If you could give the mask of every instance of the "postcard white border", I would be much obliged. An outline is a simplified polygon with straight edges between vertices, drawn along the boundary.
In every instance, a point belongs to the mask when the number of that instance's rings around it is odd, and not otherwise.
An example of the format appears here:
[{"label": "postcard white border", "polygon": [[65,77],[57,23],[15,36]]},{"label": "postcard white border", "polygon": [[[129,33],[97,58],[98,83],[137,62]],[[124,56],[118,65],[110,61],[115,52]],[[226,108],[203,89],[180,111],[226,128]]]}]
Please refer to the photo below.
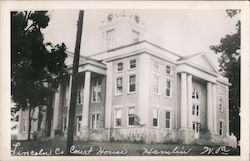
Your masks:
[{"label": "postcard white border", "polygon": [[[238,160],[238,161],[249,160],[249,43],[249,2],[245,1],[185,1],[187,2],[179,1],[134,1],[69,1],[0,1],[0,46],[0,71],[1,77],[0,89],[1,93],[0,106],[0,127],[1,131],[0,136],[0,159],[3,160],[95,160],[99,159],[106,160],[133,160],[137,159],[142,160],[200,160],[225,160],[229,161]],[[242,30],[241,38],[242,46],[241,73],[241,107],[242,111],[241,116],[241,156],[211,156],[167,156],[157,157],[159,156],[147,157],[139,156],[133,157],[129,156],[123,157],[105,157],[107,156],[93,157],[84,156],[78,157],[68,157],[70,156],[63,157],[59,156],[51,157],[16,157],[10,156],[10,117],[9,113],[10,101],[10,37],[10,10],[19,10],[30,9],[35,10],[44,9],[48,10],[57,9],[192,9],[196,10],[205,9],[226,9],[231,8],[233,9],[238,8],[242,10],[241,14]]]}]

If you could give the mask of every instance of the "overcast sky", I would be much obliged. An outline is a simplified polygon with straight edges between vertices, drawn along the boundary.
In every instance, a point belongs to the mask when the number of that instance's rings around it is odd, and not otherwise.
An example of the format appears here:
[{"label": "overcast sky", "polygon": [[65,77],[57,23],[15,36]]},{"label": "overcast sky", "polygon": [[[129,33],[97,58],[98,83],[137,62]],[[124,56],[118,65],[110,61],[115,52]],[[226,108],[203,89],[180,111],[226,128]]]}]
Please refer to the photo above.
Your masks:
[{"label": "overcast sky", "polygon": [[[212,53],[208,47],[217,43],[218,45],[221,38],[228,34],[235,32],[235,25],[237,20],[239,19],[239,15],[233,18],[228,18],[224,10],[126,10],[126,12],[138,14],[144,23],[147,30],[147,34],[146,39],[149,41],[181,55],[185,55],[203,52]],[[54,44],[64,42],[66,45],[69,51],[74,51],[76,35],[76,26],[78,15],[78,10],[54,10],[50,12],[51,16],[51,20],[48,27],[44,31],[46,41],[50,41]],[[81,55],[86,55],[96,53],[101,51],[100,44],[100,33],[98,32],[98,28],[110,12],[120,12],[116,10],[85,10],[84,15],[84,23],[82,40],[81,51]]]}]

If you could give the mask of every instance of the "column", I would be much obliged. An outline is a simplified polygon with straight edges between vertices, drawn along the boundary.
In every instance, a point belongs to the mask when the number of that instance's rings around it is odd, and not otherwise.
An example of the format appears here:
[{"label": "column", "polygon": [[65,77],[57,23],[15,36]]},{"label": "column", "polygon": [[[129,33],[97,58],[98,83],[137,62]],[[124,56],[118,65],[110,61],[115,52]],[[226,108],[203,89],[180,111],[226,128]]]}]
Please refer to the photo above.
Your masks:
[{"label": "column", "polygon": [[[138,78],[139,82],[138,95],[139,93],[138,108],[138,115],[140,118],[140,123],[146,125],[147,127],[149,122],[148,117],[149,102],[150,90],[150,81],[144,81],[146,80],[150,80],[150,59],[148,54],[142,54],[140,57],[139,72],[140,70]],[[164,82],[165,84],[165,80],[163,80]]]},{"label": "column", "polygon": [[213,83],[209,82],[207,84],[207,122],[208,130],[211,131],[213,130],[212,125],[213,125],[212,114],[212,110],[213,112],[212,107],[213,109],[212,104],[212,84]]},{"label": "column", "polygon": [[89,123],[89,109],[90,93],[90,87],[91,77],[91,73],[90,71],[86,71],[85,74],[84,92],[84,96],[82,115],[82,128],[85,129],[89,127],[88,125]]},{"label": "column", "polygon": [[187,129],[187,73],[181,73],[181,128],[185,129],[186,127]]},{"label": "column", "polygon": [[69,114],[70,104],[71,94],[72,80],[72,75],[70,75],[69,83],[68,87],[68,91],[65,92],[68,92],[67,105],[67,113],[66,117],[67,115],[66,122],[66,128],[65,135],[67,135],[68,124],[69,118]]},{"label": "column", "polygon": [[216,84],[214,84],[212,85],[213,91],[213,95],[212,93],[213,99],[213,131],[216,135],[217,133],[217,104],[216,100],[217,94],[217,89]]},{"label": "column", "polygon": [[108,129],[107,134],[108,132],[108,137],[107,139],[109,142],[110,138],[110,133],[111,123],[112,115],[111,114],[112,110],[111,112],[112,104],[112,89],[113,85],[112,81],[113,77],[112,74],[113,66],[111,62],[110,61],[107,65],[107,69],[106,82],[106,93],[105,110],[105,128],[107,128]]},{"label": "column", "polygon": [[190,129],[192,129],[192,75],[189,74],[187,78],[187,97],[188,113],[188,126],[186,126]]},{"label": "column", "polygon": [[52,125],[51,138],[54,138],[55,134],[55,131],[58,130],[59,120],[59,111],[60,101],[60,97],[61,85],[60,87],[59,85],[58,90],[55,94],[54,97],[53,112],[53,121]]}]

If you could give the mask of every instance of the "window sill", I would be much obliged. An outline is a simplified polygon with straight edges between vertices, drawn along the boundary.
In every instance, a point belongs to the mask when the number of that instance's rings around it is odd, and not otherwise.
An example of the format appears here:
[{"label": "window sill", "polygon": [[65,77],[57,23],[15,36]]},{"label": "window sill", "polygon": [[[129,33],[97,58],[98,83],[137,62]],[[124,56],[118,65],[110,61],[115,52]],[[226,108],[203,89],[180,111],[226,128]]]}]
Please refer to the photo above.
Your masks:
[{"label": "window sill", "polygon": [[137,92],[128,92],[127,94],[132,95],[130,94],[135,94]]},{"label": "window sill", "polygon": [[165,98],[169,99],[173,99],[172,98],[171,94],[170,96],[166,96],[165,94]]},{"label": "window sill", "polygon": [[115,96],[122,96],[122,94],[115,94]]}]

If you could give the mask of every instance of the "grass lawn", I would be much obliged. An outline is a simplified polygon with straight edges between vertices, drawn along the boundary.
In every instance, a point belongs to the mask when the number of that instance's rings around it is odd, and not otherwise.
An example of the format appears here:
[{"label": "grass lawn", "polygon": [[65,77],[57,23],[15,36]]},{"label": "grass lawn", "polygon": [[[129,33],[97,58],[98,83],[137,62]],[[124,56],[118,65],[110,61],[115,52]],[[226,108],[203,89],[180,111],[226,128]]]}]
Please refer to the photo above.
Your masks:
[{"label": "grass lawn", "polygon": [[[222,146],[189,145],[167,144],[142,144],[138,143],[118,142],[94,142],[74,141],[74,147],[71,148],[71,154],[78,156],[139,156],[199,156],[203,155],[207,156],[214,155],[221,155],[225,156],[232,155],[240,155],[240,148],[233,148]],[[50,156],[63,156],[67,155],[66,152],[66,141],[53,141],[12,141],[11,144],[12,155],[17,155],[15,156],[23,155],[27,156],[27,155]]]}]

